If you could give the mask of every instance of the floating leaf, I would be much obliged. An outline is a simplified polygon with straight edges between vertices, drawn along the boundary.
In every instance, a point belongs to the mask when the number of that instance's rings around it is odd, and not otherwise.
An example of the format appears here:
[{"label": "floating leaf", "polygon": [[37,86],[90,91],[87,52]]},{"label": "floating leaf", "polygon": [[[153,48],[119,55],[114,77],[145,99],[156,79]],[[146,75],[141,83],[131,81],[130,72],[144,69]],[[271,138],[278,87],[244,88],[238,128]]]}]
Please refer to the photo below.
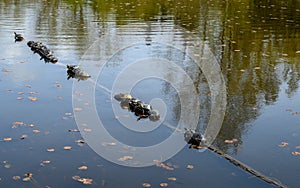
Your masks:
[{"label": "floating leaf", "polygon": [[74,111],[81,111],[83,109],[81,108],[77,108],[79,107],[75,108],[74,107]]},{"label": "floating leaf", "polygon": [[58,82],[55,83],[55,84],[57,88],[61,87],[61,84]]},{"label": "floating leaf", "polygon": [[21,97],[17,97],[17,100],[23,100],[25,98]]},{"label": "floating leaf", "polygon": [[5,164],[4,167],[4,168],[8,169],[11,168],[11,165],[9,164]]},{"label": "floating leaf", "polygon": [[115,146],[117,144],[114,142],[109,142],[111,143],[107,142],[102,142],[101,144],[104,146]]},{"label": "floating leaf", "polygon": [[168,185],[168,183],[160,183],[160,186],[163,187],[167,187]]},{"label": "floating leaf", "polygon": [[31,101],[37,101],[37,98],[35,97],[29,97],[27,98]]},{"label": "floating leaf", "polygon": [[86,185],[91,185],[93,182],[93,180],[89,178],[82,178],[79,176],[73,176],[72,179],[74,179],[74,180],[82,183]]},{"label": "floating leaf", "polygon": [[177,179],[174,177],[169,177],[168,180],[172,181],[176,181]]},{"label": "floating leaf", "polygon": [[187,165],[186,168],[189,169],[193,169],[195,167],[192,165]]},{"label": "floating leaf", "polygon": [[3,69],[2,68],[2,72],[13,72],[13,70]]},{"label": "floating leaf", "polygon": [[284,147],[288,145],[288,143],[286,142],[281,142],[278,146],[280,147]]},{"label": "floating leaf", "polygon": [[13,178],[12,176],[13,180],[18,180],[22,178],[19,176],[13,176]]},{"label": "floating leaf", "polygon": [[86,166],[82,166],[78,167],[78,170],[87,170],[89,168]]},{"label": "floating leaf", "polygon": [[6,138],[3,138],[4,141],[11,141],[13,139],[9,137]]},{"label": "floating leaf", "polygon": [[82,130],[86,131],[84,132],[91,132],[92,129],[86,128]]},{"label": "floating leaf", "polygon": [[36,129],[35,128],[32,132],[36,133],[40,133],[40,131]]},{"label": "floating leaf", "polygon": [[290,153],[295,156],[297,155],[300,155],[300,152],[295,151]]},{"label": "floating leaf", "polygon": [[230,144],[234,142],[231,140],[225,140],[224,142]]},{"label": "floating leaf", "polygon": [[146,188],[151,187],[151,184],[147,183],[143,183],[142,186],[144,187],[148,187]]},{"label": "floating leaf", "polygon": [[53,148],[48,148],[47,151],[50,152],[54,152],[56,150]]},{"label": "floating leaf", "polygon": [[124,156],[118,159],[119,161],[123,161],[132,160],[134,158],[131,156]]},{"label": "floating leaf", "polygon": [[31,178],[30,177],[26,177],[22,179],[24,182],[27,182],[31,180]]},{"label": "floating leaf", "polygon": [[30,124],[27,126],[31,127],[34,127],[34,124]]},{"label": "floating leaf", "polygon": [[295,149],[300,149],[300,145],[295,147],[297,148]]},{"label": "floating leaf", "polygon": [[24,92],[18,92],[19,96],[20,95],[24,94]]},{"label": "floating leaf", "polygon": [[64,148],[63,146],[64,150],[71,150],[73,148],[70,146],[64,146]]},{"label": "floating leaf", "polygon": [[38,94],[38,92],[34,91],[30,91],[29,94]]}]

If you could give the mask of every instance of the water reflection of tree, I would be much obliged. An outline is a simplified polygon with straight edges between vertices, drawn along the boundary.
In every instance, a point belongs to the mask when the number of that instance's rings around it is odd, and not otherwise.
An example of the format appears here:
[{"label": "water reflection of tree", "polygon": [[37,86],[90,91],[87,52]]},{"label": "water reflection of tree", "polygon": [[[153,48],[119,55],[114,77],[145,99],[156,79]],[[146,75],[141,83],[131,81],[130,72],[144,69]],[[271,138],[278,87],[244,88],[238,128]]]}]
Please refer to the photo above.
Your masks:
[{"label": "water reflection of tree", "polygon": [[[261,106],[272,104],[278,99],[279,87],[282,82],[287,82],[288,88],[285,93],[292,95],[297,90],[300,79],[299,55],[295,52],[300,49],[300,41],[293,38],[299,37],[300,29],[300,20],[299,1],[292,0],[282,1],[278,0],[272,1],[213,1],[186,0],[170,1],[148,0],[144,1],[132,0],[117,0],[109,2],[105,0],[96,0],[88,2],[79,0],[54,0],[38,2],[39,11],[36,17],[35,31],[41,36],[51,36],[53,45],[58,45],[63,40],[68,40],[69,45],[76,46],[76,50],[83,54],[93,40],[98,37],[98,31],[108,32],[107,27],[122,25],[132,22],[147,21],[162,23],[166,20],[170,20],[188,30],[194,32],[210,45],[213,52],[220,62],[227,83],[228,97],[228,106],[223,128],[215,144],[226,150],[229,146],[224,144],[225,139],[237,138],[241,142],[241,138],[250,122],[258,116]],[[205,92],[206,84],[200,70],[193,70],[192,74],[196,87]],[[209,102],[203,106],[204,114],[209,115]],[[95,18],[86,18],[88,11],[93,11]],[[16,4],[20,1],[13,1],[1,0],[7,4]],[[96,28],[88,27],[93,20],[97,22]],[[201,98],[202,104],[210,98],[205,96]],[[179,105],[174,105],[174,111],[178,111]],[[0,8],[1,12],[5,11],[5,6]],[[283,66],[277,66],[283,62]],[[63,36],[67,38],[57,38]],[[174,99],[174,103],[179,102]]]}]

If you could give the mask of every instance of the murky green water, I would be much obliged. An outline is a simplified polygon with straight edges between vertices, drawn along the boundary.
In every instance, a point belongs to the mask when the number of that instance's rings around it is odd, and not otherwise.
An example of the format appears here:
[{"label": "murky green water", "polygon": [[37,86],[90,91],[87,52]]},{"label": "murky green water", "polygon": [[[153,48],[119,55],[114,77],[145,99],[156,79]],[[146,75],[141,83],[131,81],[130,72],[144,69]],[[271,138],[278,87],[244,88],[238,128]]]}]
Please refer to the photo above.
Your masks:
[{"label": "murky green water", "polygon": [[[186,147],[176,155],[165,162],[173,170],[156,167],[131,168],[117,165],[102,158],[89,147],[87,143],[82,144],[75,142],[82,139],[80,132],[68,132],[77,128],[73,110],[72,101],[72,84],[77,80],[67,80],[66,64],[85,63],[79,60],[84,56],[92,62],[91,66],[96,68],[101,66],[99,58],[111,53],[115,46],[129,45],[107,61],[97,83],[111,90],[116,76],[131,62],[152,54],[157,57],[168,58],[181,65],[192,78],[200,99],[200,132],[209,120],[211,101],[209,87],[205,78],[200,69],[191,65],[191,61],[183,54],[155,45],[154,41],[164,42],[169,41],[181,51],[193,45],[195,40],[201,40],[209,47],[219,63],[226,82],[227,94],[227,105],[225,118],[220,132],[213,145],[253,168],[280,181],[289,187],[299,186],[300,150],[296,148],[300,143],[300,94],[299,90],[300,68],[300,1],[294,1],[192,1],[93,1],[12,1],[0,0],[0,99],[1,103],[0,120],[0,187],[83,187],[87,186],[72,179],[75,175],[93,179],[93,184],[89,187],[142,187],[143,183],[148,183],[155,187],[159,187],[161,183],[168,183],[168,187],[273,187],[241,170],[216,154],[209,151],[201,152]],[[111,103],[115,103],[103,88],[97,87],[95,91],[95,98],[97,110],[107,130],[121,141],[134,146],[156,145],[173,133],[168,127],[160,126],[151,132],[139,134],[128,130],[119,123],[112,110]],[[133,95],[147,102],[154,98],[162,98],[167,106],[165,120],[175,126],[180,116],[180,102],[172,85],[162,80],[148,79],[137,84],[132,91]],[[57,64],[46,64],[26,46],[28,40],[41,41],[49,47],[60,60]],[[100,52],[89,48],[95,41],[105,39]],[[13,32],[25,34],[25,41],[15,42]],[[22,181],[27,172],[34,175],[29,182]],[[170,74],[170,79],[180,83],[179,75]],[[124,111],[124,117],[134,117],[131,113]],[[152,126],[151,121],[141,120],[147,126]],[[232,139],[239,140],[231,144],[223,141]],[[78,170],[83,165],[89,168],[86,170]],[[64,146],[71,146],[72,150],[65,150]],[[186,165],[193,165],[194,169],[187,169]],[[283,147],[278,146],[283,142],[289,143]],[[84,85],[90,81],[79,81]],[[176,181],[168,179],[176,176]]]}]

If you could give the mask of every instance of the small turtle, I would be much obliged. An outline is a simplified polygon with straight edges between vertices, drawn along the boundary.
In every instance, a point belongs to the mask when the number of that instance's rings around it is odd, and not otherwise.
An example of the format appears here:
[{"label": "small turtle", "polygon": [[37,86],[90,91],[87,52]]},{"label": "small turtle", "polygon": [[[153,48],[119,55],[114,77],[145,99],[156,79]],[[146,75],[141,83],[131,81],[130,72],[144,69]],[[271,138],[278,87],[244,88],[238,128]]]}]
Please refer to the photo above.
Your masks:
[{"label": "small turtle", "polygon": [[202,139],[203,141],[203,136],[201,135],[202,134],[193,130],[186,130],[186,132],[184,134],[185,141],[189,144],[190,144],[189,148],[197,148],[200,146]]},{"label": "small turtle", "polygon": [[20,41],[24,40],[24,36],[22,34],[18,34],[15,32],[14,31],[15,37],[15,41]]},{"label": "small turtle", "polygon": [[78,67],[80,66],[74,65],[67,65],[67,67],[68,71],[67,69],[68,78],[66,79],[70,80],[68,79],[73,78],[78,79],[78,81],[82,80],[86,80],[92,76],[89,75],[85,72]]},{"label": "small turtle", "polygon": [[118,93],[120,94],[116,94],[114,97],[117,101],[121,101],[122,102],[124,100],[132,99],[133,97],[128,93],[122,94],[124,93]]},{"label": "small turtle", "polygon": [[156,110],[151,110],[150,113],[149,117],[150,121],[158,121],[160,119],[160,115],[158,111]]}]

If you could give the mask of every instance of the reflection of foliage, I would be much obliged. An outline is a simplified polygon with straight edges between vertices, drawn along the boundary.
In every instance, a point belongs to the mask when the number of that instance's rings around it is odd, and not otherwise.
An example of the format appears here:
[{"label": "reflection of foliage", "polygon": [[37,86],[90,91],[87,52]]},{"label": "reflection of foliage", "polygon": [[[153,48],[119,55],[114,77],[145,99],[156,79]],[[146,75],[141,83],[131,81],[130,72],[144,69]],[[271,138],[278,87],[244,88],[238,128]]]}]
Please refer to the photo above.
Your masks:
[{"label": "reflection of foliage", "polygon": [[[248,123],[259,115],[259,110],[262,105],[273,104],[278,98],[281,82],[287,82],[288,88],[285,93],[292,95],[299,88],[298,83],[300,79],[300,69],[299,65],[300,55],[296,53],[300,48],[299,36],[300,30],[300,20],[299,1],[291,0],[257,1],[244,0],[238,1],[226,1],[184,0],[170,1],[148,0],[115,0],[111,1],[103,0],[86,1],[80,0],[52,0],[50,1],[40,1],[35,23],[36,34],[42,36],[51,36],[51,45],[59,44],[62,40],[68,40],[68,44],[74,48],[82,54],[98,36],[102,32],[108,32],[109,27],[115,27],[129,23],[143,21],[150,21],[160,24],[175,24],[197,34],[201,39],[209,44],[213,52],[219,61],[227,83],[228,97],[228,108],[223,128],[216,143],[220,147],[227,149],[228,145],[224,144],[223,140],[235,138],[239,140],[246,129]],[[204,116],[209,116],[209,89],[199,69],[185,70],[190,72],[199,91]],[[27,1],[16,1],[0,0],[6,4],[16,5]],[[174,99],[174,114],[179,115],[178,110],[180,102]],[[0,13],[5,12],[7,5],[0,8]],[[24,10],[12,10],[17,13]],[[149,33],[154,32],[150,26]],[[90,28],[91,22],[96,23]]]}]

